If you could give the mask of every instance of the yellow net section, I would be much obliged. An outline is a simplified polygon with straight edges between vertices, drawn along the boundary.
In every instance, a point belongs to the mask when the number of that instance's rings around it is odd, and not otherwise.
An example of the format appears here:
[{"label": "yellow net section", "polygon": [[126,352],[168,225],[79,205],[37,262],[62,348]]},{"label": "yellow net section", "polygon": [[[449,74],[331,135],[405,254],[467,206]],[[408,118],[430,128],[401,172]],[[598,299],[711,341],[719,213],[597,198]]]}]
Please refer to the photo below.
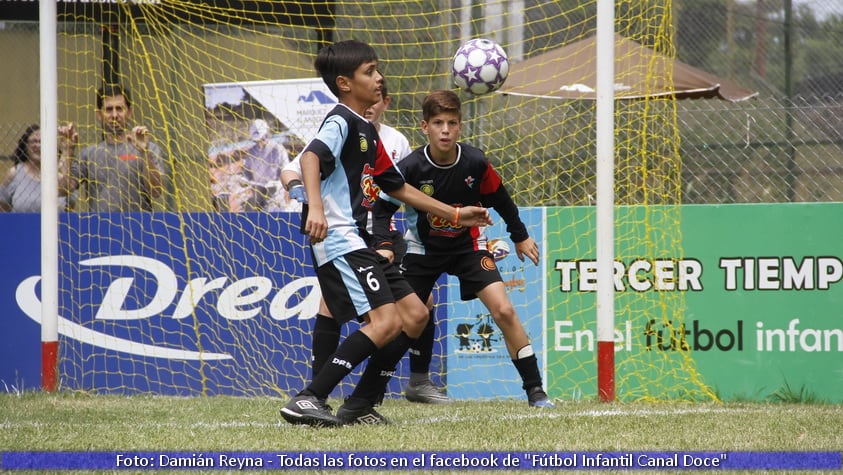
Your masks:
[{"label": "yellow net section", "polygon": [[[131,91],[132,125],[145,125],[160,152],[163,192],[151,200],[153,212],[91,213],[91,190],[80,187],[74,211],[62,217],[60,318],[69,322],[62,332],[61,367],[63,387],[118,392],[150,391],[183,394],[288,394],[303,388],[309,378],[310,334],[319,296],[295,205],[272,180],[249,174],[249,159],[259,138],[280,146],[294,158],[324,115],[319,106],[324,90],[312,66],[316,51],[329,42],[355,38],[372,44],[377,51],[394,100],[382,120],[406,135],[414,148],[425,143],[419,128],[421,99],[432,89],[451,88],[450,59],[463,41],[475,37],[493,38],[507,50],[514,71],[521,62],[595,36],[596,1],[303,1],[157,1],[120,3],[60,2],[58,51],[60,122],[74,122],[80,134],[79,151],[102,142],[104,130],[96,109],[96,90],[104,83],[119,83]],[[595,101],[501,94],[473,97],[463,93],[464,140],[485,149],[520,207],[542,207],[529,229],[546,252],[547,266],[525,282],[524,266],[511,255],[501,269],[514,297],[533,313],[520,315],[541,352],[549,394],[565,399],[596,396],[594,291],[588,287],[587,261],[594,259]],[[632,262],[666,260],[678,267],[681,256],[680,169],[674,102],[669,96],[616,101],[616,260],[627,269]],[[618,330],[617,389],[619,399],[714,397],[696,373],[689,351],[652,349],[657,340],[666,348],[685,318],[681,290],[632,290],[625,284],[616,301]],[[508,358],[467,360],[465,367],[444,363],[460,345],[455,326],[439,325],[433,378],[459,397],[488,397],[499,383],[520,384]],[[670,56],[672,51],[669,1],[617,1],[615,29],[619,35]],[[670,79],[671,71],[641,64],[646,78]],[[102,162],[99,177],[117,177],[124,169]],[[500,380],[475,375],[482,369],[507,368]],[[576,266],[569,289],[560,284],[568,262]],[[389,395],[396,396],[405,380],[406,361]],[[481,320],[486,317],[449,314],[447,318]],[[439,316],[455,309],[439,301]],[[448,300],[458,300],[458,289],[450,288]],[[622,84],[628,71],[620,70],[615,82]],[[639,274],[655,281],[652,268]]]}]

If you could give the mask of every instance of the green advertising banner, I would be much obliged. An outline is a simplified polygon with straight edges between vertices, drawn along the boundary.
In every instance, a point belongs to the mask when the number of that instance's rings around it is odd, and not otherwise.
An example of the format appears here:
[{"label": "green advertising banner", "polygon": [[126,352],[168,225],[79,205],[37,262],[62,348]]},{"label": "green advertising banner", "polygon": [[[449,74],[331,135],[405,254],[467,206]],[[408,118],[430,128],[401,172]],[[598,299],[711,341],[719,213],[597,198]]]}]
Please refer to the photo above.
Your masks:
[{"label": "green advertising banner", "polygon": [[[616,393],[619,400],[658,399],[789,400],[843,402],[843,242],[843,203],[655,207],[619,207],[615,213],[615,339]],[[571,398],[596,397],[595,225],[593,208],[549,208],[546,231],[548,286],[546,339],[548,384],[554,397]]]}]

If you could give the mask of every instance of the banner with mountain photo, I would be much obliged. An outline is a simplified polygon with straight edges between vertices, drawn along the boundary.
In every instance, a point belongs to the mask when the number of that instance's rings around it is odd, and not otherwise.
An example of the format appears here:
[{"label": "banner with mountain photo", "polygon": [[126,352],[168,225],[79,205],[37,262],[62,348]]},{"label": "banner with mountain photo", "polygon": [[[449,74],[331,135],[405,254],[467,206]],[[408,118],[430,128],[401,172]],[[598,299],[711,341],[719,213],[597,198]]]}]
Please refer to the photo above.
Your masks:
[{"label": "banner with mountain photo", "polygon": [[280,169],[298,155],[309,140],[314,137],[324,117],[337,103],[336,99],[320,78],[204,84],[206,115],[210,144],[207,155],[214,205],[218,211],[298,211],[301,205],[288,197],[280,182]]}]

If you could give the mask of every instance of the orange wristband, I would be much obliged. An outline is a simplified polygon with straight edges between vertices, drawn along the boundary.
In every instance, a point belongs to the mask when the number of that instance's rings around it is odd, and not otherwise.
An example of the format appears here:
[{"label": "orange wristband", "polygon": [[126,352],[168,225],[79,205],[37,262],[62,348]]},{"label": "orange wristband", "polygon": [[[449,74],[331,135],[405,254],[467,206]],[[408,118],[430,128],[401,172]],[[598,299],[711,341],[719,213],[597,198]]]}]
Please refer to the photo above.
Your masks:
[{"label": "orange wristband", "polygon": [[454,224],[455,226],[459,226],[460,216],[460,207],[456,206],[458,207],[455,207]]}]

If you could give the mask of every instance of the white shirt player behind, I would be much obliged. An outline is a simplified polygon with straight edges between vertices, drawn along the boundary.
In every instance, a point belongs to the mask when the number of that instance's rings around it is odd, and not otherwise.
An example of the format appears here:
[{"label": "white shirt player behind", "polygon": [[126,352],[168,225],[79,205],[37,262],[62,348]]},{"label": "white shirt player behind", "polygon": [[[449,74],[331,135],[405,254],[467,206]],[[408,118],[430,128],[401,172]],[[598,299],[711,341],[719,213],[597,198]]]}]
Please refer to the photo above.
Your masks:
[{"label": "white shirt player behind", "polygon": [[408,139],[403,134],[392,127],[385,124],[379,124],[378,130],[379,136],[386,150],[394,162],[398,162],[412,152]]},{"label": "white shirt player behind", "polygon": [[[391,126],[384,124],[377,124],[378,132],[379,137],[385,149],[395,164],[412,152],[408,139],[403,134]],[[290,171],[295,172],[300,178],[302,174],[300,160],[301,154],[283,167],[283,171]],[[372,233],[372,222],[371,212],[367,221],[367,230]]]}]

